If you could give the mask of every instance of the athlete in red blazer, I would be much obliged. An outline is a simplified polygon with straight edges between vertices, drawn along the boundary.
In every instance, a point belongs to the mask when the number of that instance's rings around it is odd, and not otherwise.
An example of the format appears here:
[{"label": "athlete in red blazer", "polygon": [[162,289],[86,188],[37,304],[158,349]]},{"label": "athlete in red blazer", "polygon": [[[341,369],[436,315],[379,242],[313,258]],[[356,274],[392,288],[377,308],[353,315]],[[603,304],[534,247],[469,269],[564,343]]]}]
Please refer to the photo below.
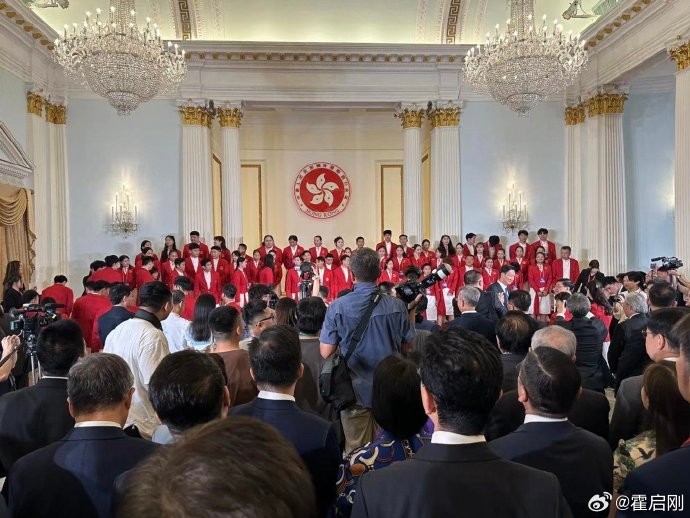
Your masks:
[{"label": "athlete in red blazer", "polygon": [[342,237],[339,236],[334,239],[335,248],[329,252],[333,257],[333,268],[340,266],[342,257],[347,254],[346,253],[344,245],[344,241]]},{"label": "athlete in red blazer", "polygon": [[484,290],[486,291],[489,286],[494,283],[498,281],[500,275],[500,271],[494,267],[494,260],[490,257],[485,260],[485,266],[481,270],[483,281]]},{"label": "athlete in red blazer", "polygon": [[300,278],[299,265],[301,264],[301,260],[298,260],[291,269],[287,270],[285,284],[285,297],[290,298],[294,300],[298,300],[299,293],[300,289],[299,288]]},{"label": "athlete in red blazer", "polygon": [[345,256],[343,258],[341,266],[333,269],[331,284],[332,289],[329,294],[331,300],[335,299],[342,290],[348,289],[352,289],[353,285],[353,278],[352,273],[349,269],[349,257]]},{"label": "athlete in red blazer", "polygon": [[169,252],[168,256],[168,260],[162,263],[160,272],[161,274],[161,281],[167,285],[172,287],[172,283],[177,275],[175,268],[175,261],[178,257],[178,252],[175,250]]},{"label": "athlete in red blazer", "polygon": [[530,288],[534,290],[536,294],[534,302],[534,315],[540,315],[539,308],[540,294],[545,295],[549,295],[553,283],[553,279],[551,269],[548,265],[543,262],[543,254],[539,253],[535,256],[536,263],[530,266],[528,272],[528,279]]},{"label": "athlete in red blazer", "polygon": [[193,231],[189,233],[190,239],[190,243],[185,244],[183,248],[183,257],[187,258],[191,256],[191,249],[190,245],[195,244],[199,246],[200,252],[199,256],[202,258],[206,258],[210,257],[209,249],[207,245],[200,240],[200,235],[198,231]]},{"label": "athlete in red blazer", "polygon": [[45,298],[49,297],[54,299],[56,304],[62,305],[65,307],[56,309],[57,313],[69,316],[72,310],[74,299],[74,295],[72,289],[67,286],[67,277],[63,275],[58,275],[54,277],[54,284],[44,289],[41,295],[41,302],[43,303]]},{"label": "athlete in red blazer", "polygon": [[556,248],[555,243],[548,240],[548,230],[545,228],[540,228],[538,231],[538,240],[534,242],[530,245],[530,254],[529,258],[531,261],[534,257],[537,247],[542,246],[546,252],[545,263],[549,264],[553,262],[557,257],[556,252]]},{"label": "athlete in red blazer", "polygon": [[282,265],[282,251],[279,247],[275,246],[274,240],[272,235],[266,235],[263,241],[262,246],[259,247],[260,258],[263,260],[272,249],[275,253],[275,263],[281,265]]},{"label": "athlete in red blazer", "polygon": [[298,240],[296,235],[290,235],[288,238],[289,246],[284,248],[282,252],[282,263],[286,270],[289,270],[295,266],[293,261],[294,257],[303,255],[304,248],[298,244]]},{"label": "athlete in red blazer", "polygon": [[228,261],[222,257],[222,252],[219,247],[213,246],[210,251],[211,257],[212,270],[217,273],[221,287],[225,284],[231,282],[232,276],[234,269]]},{"label": "athlete in red blazer", "polygon": [[150,273],[154,266],[153,263],[153,259],[149,257],[145,257],[142,262],[142,267],[135,269],[135,286],[138,291],[143,284],[155,281],[151,273]]},{"label": "athlete in red blazer", "polygon": [[510,245],[508,258],[512,261],[517,257],[515,252],[518,247],[523,248],[523,257],[529,259],[529,248],[530,246],[527,242],[528,236],[528,232],[525,230],[520,230],[518,233],[518,242]]},{"label": "athlete in red blazer", "polygon": [[202,294],[209,293],[213,295],[216,300],[216,303],[219,303],[221,298],[221,290],[222,288],[219,273],[213,270],[213,265],[211,259],[203,259],[201,262],[201,267],[196,275],[195,282],[195,293],[196,297]]},{"label": "athlete in red blazer", "polygon": [[128,285],[132,288],[134,288],[134,268],[130,265],[130,261],[129,256],[123,255],[119,257],[121,278],[120,282],[122,282]]},{"label": "athlete in red blazer", "polygon": [[[568,245],[561,247],[561,258],[554,261],[551,266],[553,274],[554,282],[562,278],[569,278],[574,284],[579,277],[580,271],[579,265],[577,260],[570,257],[571,249]],[[565,277],[564,266],[565,261],[568,261],[569,265],[569,273],[567,277]]]},{"label": "athlete in red blazer", "polygon": [[316,261],[318,257],[324,257],[329,253],[327,247],[322,246],[322,238],[319,234],[313,237],[314,246],[309,249],[310,254],[311,252],[312,261]]},{"label": "athlete in red blazer", "polygon": [[400,245],[398,245],[395,250],[394,257],[392,258],[393,264],[393,270],[397,273],[399,278],[404,278],[405,273],[406,269],[411,266],[411,262],[405,254],[404,248]]},{"label": "athlete in red blazer", "polygon": [[200,271],[202,258],[200,257],[196,257],[192,256],[185,258],[185,273],[188,278],[194,282],[196,278],[196,274]]},{"label": "athlete in red blazer", "polygon": [[[377,281],[377,285],[383,282],[390,282],[394,284],[399,284],[400,280],[398,273],[392,269],[385,269],[380,275]],[[389,260],[389,263],[393,260]]]},{"label": "athlete in red blazer", "polygon": [[250,284],[254,284],[259,283],[259,272],[263,267],[263,262],[261,258],[259,250],[255,249],[252,254],[252,258],[246,258],[245,265],[245,272]]},{"label": "athlete in red blazer", "polygon": [[233,283],[237,289],[235,300],[241,307],[247,302],[248,286],[248,280],[245,271],[245,259],[240,257],[238,260],[237,267],[233,274]]}]

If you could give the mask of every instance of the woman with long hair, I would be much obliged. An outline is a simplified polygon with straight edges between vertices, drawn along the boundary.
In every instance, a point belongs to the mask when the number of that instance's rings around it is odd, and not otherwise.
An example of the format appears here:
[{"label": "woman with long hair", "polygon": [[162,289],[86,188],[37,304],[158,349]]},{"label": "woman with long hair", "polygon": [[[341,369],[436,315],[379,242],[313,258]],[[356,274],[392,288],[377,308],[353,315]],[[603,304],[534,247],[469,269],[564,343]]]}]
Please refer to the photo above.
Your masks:
[{"label": "woman with long hair", "polygon": [[9,280],[17,276],[19,277],[21,282],[19,286],[19,291],[20,293],[24,291],[23,277],[24,271],[23,266],[21,262],[17,260],[7,262],[9,263],[6,266],[6,270],[3,282],[3,295],[9,290],[11,289],[14,281]]},{"label": "woman with long hair", "polygon": [[214,342],[209,323],[209,318],[216,305],[215,297],[211,293],[206,293],[199,296],[196,301],[194,308],[194,316],[185,334],[185,341],[188,348],[192,348],[202,352],[210,351]]},{"label": "woman with long hair", "polygon": [[605,275],[600,270],[600,262],[596,259],[592,259],[589,263],[587,268],[582,270],[579,275],[574,287],[573,292],[578,292],[586,294],[587,285],[593,281],[597,281],[603,285]]},{"label": "woman with long hair", "polygon": [[225,237],[220,235],[216,235],[218,236],[214,236],[214,246],[219,246],[221,250],[221,257],[227,260],[230,265],[232,262],[232,254],[230,250],[229,250],[227,246]]},{"label": "woman with long hair", "polygon": [[160,261],[163,263],[167,261],[171,251],[178,251],[178,256],[182,256],[176,246],[176,241],[174,235],[166,235],[164,239],[164,247],[161,252]]},{"label": "woman with long hair", "polygon": [[144,255],[148,255],[154,258],[154,262],[156,267],[160,266],[159,265],[159,260],[157,256],[152,251],[149,255],[148,251],[149,249],[152,250],[152,245],[150,240],[142,240],[140,247],[141,252],[135,257],[135,268],[140,268],[142,265],[142,259]]},{"label": "woman with long hair", "polygon": [[537,251],[535,255],[535,264],[531,265],[528,271],[528,277],[533,303],[534,316],[539,320],[546,322],[548,321],[552,306],[550,295],[553,280],[552,277],[551,269],[545,262],[545,253],[542,251]]},{"label": "woman with long hair", "polygon": [[449,235],[442,235],[439,242],[437,249],[444,251],[444,257],[452,257],[456,255],[456,250]]},{"label": "woman with long hair", "polygon": [[275,259],[272,254],[268,253],[264,258],[262,267],[259,273],[258,283],[263,284],[269,286],[275,286]]},{"label": "woman with long hair", "polygon": [[22,295],[23,283],[21,277],[16,272],[7,277],[5,281],[3,298],[2,303],[2,308],[5,313],[9,312],[12,309],[17,309],[22,307]]},{"label": "woman with long hair", "polygon": [[297,301],[287,297],[282,297],[277,301],[274,312],[276,325],[287,325],[296,329],[297,323]]},{"label": "woman with long hair", "polygon": [[643,375],[643,386],[641,392],[642,403],[648,413],[647,430],[627,441],[621,440],[614,454],[614,490],[619,490],[630,471],[650,460],[680,447],[690,434],[690,407],[679,392],[676,373],[672,369],[661,363],[653,363],[646,368]]},{"label": "woman with long hair", "polygon": [[[586,284],[586,294],[591,303],[591,311],[594,316],[603,322],[607,330],[607,335],[604,343],[610,342],[610,336],[608,331],[613,317],[613,307],[609,301],[603,289],[603,285],[599,281],[595,280]],[[608,348],[605,343],[605,350]]]}]

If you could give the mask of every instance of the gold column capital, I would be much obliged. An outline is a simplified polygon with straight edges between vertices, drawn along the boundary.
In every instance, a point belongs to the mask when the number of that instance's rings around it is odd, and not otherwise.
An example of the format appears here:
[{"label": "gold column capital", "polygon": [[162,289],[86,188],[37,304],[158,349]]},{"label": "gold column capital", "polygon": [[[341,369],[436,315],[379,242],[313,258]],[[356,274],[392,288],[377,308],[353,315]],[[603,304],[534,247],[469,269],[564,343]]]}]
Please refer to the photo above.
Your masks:
[{"label": "gold column capital", "polygon": [[676,63],[676,68],[678,72],[682,71],[690,67],[690,41],[687,42],[674,47],[669,48],[668,52],[670,56]]},{"label": "gold column capital", "polygon": [[66,106],[57,104],[52,104],[48,102],[46,105],[46,121],[53,124],[58,125],[62,125],[66,124]]},{"label": "gold column capital", "polygon": [[46,100],[40,93],[29,91],[27,94],[27,112],[38,116],[43,118],[43,108],[46,104]]},{"label": "gold column capital", "polygon": [[628,97],[627,93],[599,93],[591,98],[586,102],[588,115],[590,118],[601,115],[614,114],[622,114],[624,111],[624,104]]},{"label": "gold column capital", "polygon": [[565,124],[569,126],[577,125],[585,122],[585,108],[584,104],[579,104],[574,106],[569,106],[565,108]]},{"label": "gold column capital", "polygon": [[450,102],[445,105],[437,105],[427,112],[427,116],[431,123],[432,128],[441,127],[450,127],[459,126],[461,109],[459,105]]},{"label": "gold column capital", "polygon": [[224,106],[217,109],[217,111],[220,127],[228,127],[239,128],[243,117],[243,112],[241,107],[235,106]]},{"label": "gold column capital", "polygon": [[213,116],[210,110],[204,106],[184,106],[179,109],[182,115],[182,124],[190,126],[203,126],[210,127]]},{"label": "gold column capital", "polygon": [[394,113],[394,117],[400,118],[403,129],[412,128],[421,128],[425,109],[414,106],[415,107],[403,107]]}]

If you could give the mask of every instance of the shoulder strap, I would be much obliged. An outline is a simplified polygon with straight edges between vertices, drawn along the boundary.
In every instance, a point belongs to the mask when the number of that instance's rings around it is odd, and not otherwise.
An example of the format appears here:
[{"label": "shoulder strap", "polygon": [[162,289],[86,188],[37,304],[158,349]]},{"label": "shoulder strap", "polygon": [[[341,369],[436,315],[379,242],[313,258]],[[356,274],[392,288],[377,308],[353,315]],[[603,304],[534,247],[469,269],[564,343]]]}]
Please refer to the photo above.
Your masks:
[{"label": "shoulder strap", "polygon": [[375,307],[380,301],[382,297],[381,292],[377,290],[372,297],[367,308],[354,332],[350,341],[350,347],[348,353],[345,355],[344,360],[346,364],[354,352],[361,340],[362,336],[368,325],[371,316]]}]

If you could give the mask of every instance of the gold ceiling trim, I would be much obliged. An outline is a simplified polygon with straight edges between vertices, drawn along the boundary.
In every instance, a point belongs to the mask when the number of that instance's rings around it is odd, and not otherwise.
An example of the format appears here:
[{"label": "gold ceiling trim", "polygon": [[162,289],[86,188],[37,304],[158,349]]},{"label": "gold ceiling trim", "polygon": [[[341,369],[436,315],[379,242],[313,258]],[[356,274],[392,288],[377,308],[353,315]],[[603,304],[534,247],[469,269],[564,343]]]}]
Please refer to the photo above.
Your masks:
[{"label": "gold ceiling trim", "polygon": [[602,41],[632,19],[655,0],[638,0],[635,4],[625,11],[615,19],[597,32],[594,36],[589,39],[585,48],[590,49],[595,47]]},{"label": "gold ceiling trim", "polygon": [[183,40],[192,40],[192,18],[190,5],[191,0],[178,0],[174,3],[177,9],[177,15],[179,22],[180,32],[179,36]]},{"label": "gold ceiling trim", "polygon": [[449,44],[454,44],[459,37],[458,28],[458,23],[460,19],[460,9],[462,0],[451,0],[448,13],[444,36],[444,43]]},{"label": "gold ceiling trim", "polygon": [[49,50],[53,50],[54,46],[52,42],[48,38],[41,30],[35,27],[29,22],[23,19],[22,16],[15,11],[4,2],[0,2],[0,12],[4,13],[5,16],[23,28],[25,32],[30,33],[35,40],[39,40],[40,44]]},{"label": "gold ceiling trim", "polygon": [[221,52],[187,51],[185,55],[187,60],[198,60],[205,61],[210,60],[227,61],[264,62],[298,62],[351,63],[395,63],[408,64],[433,63],[452,64],[460,61],[460,55],[438,55],[402,54],[340,53],[320,53],[298,52],[275,53],[269,52]]}]

